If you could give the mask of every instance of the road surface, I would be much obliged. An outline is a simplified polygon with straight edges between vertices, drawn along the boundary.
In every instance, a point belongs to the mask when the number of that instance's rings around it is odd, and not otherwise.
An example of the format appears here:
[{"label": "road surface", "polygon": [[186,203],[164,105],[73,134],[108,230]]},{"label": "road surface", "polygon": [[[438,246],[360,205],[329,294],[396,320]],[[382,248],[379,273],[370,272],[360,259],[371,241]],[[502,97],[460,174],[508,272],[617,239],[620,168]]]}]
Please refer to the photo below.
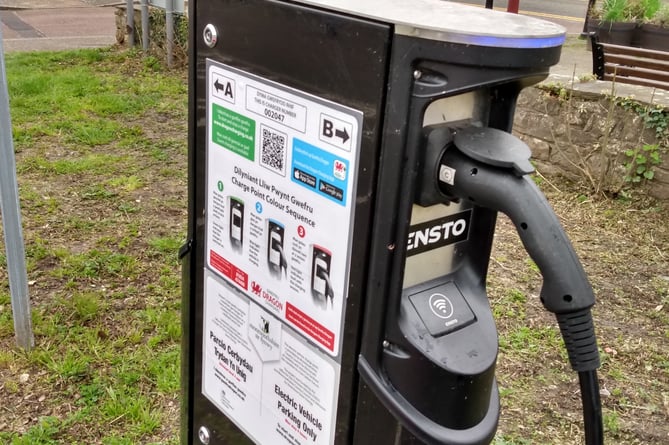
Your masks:
[{"label": "road surface", "polygon": [[[2,37],[5,51],[60,50],[79,48],[108,46],[114,44],[116,40],[115,7],[101,7],[81,6],[81,2],[77,2],[80,6],[76,7],[55,7],[47,9],[10,9],[0,10],[0,19],[2,23]],[[0,0],[0,6],[6,2]]]},{"label": "road surface", "polygon": [[[582,30],[588,2],[587,0],[562,0],[558,1],[542,0],[519,0],[519,14],[536,17],[560,24],[566,28],[568,33],[573,34],[579,34]],[[493,7],[503,11],[507,10],[508,0],[493,0]],[[483,7],[485,4],[485,0],[458,0],[459,3],[475,5]]]}]

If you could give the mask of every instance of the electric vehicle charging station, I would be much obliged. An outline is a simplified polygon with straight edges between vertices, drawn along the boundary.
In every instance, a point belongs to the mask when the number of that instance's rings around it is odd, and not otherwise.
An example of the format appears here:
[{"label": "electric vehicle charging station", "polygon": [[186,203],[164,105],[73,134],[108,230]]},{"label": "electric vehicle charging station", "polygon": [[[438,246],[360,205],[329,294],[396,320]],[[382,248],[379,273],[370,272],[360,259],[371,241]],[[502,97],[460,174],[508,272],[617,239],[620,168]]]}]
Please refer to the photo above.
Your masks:
[{"label": "electric vehicle charging station", "polygon": [[188,241],[180,252],[183,268],[182,444],[484,444],[492,441],[500,414],[495,372],[498,335],[484,288],[497,212],[508,214],[543,277],[541,299],[546,308],[555,313],[583,394],[586,444],[601,443],[601,416],[596,374],[599,360],[590,309],[595,299],[585,273],[553,211],[531,179],[530,148],[510,134],[516,100],[521,89],[545,79],[551,66],[558,62],[565,35],[562,27],[541,20],[435,0],[190,0],[189,215]]}]

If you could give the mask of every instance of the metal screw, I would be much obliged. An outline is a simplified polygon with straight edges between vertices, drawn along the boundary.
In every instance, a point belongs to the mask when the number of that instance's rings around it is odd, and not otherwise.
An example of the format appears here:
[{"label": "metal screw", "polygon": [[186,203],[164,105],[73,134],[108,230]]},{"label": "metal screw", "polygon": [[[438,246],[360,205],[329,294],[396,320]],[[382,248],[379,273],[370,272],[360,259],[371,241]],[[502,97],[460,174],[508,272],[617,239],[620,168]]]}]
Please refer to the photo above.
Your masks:
[{"label": "metal screw", "polygon": [[198,437],[200,441],[203,445],[208,445],[210,441],[210,434],[209,430],[205,426],[201,426],[198,431]]},{"label": "metal screw", "polygon": [[215,26],[211,24],[209,24],[204,28],[203,35],[204,42],[209,48],[213,48],[217,44],[218,36],[217,30]]},{"label": "metal screw", "polygon": [[390,346],[390,342],[386,340],[384,340],[382,344],[384,348],[389,348]]},{"label": "metal screw", "polygon": [[422,72],[419,70],[415,70],[413,73],[413,75],[414,79],[418,80],[419,79],[422,77]]}]

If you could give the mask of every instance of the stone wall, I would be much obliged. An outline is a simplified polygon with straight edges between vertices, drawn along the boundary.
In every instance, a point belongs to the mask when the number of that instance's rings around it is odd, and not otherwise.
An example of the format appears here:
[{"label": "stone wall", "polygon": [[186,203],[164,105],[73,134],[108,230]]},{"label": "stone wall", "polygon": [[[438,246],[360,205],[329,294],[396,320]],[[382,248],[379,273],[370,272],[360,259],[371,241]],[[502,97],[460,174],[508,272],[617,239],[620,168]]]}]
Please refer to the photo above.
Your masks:
[{"label": "stone wall", "polygon": [[519,98],[514,124],[514,132],[531,147],[539,171],[561,174],[573,180],[584,182],[595,190],[616,194],[625,188],[641,190],[658,199],[669,200],[669,155],[663,147],[662,164],[654,167],[655,177],[651,180],[632,185],[624,182],[626,171],[624,165],[629,159],[625,154],[625,150],[634,150],[646,144],[658,144],[654,130],[645,128],[644,121],[637,111],[612,102],[610,98],[604,95],[573,91],[570,98],[567,90],[540,86],[525,89]]}]

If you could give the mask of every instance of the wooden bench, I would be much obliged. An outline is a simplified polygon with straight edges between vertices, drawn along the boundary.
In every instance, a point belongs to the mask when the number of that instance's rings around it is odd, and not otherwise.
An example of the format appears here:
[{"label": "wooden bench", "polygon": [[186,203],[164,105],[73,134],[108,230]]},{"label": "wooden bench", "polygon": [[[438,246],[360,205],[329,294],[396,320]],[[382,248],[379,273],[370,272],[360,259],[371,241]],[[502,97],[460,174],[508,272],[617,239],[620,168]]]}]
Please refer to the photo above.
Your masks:
[{"label": "wooden bench", "polygon": [[669,90],[669,52],[603,43],[599,42],[594,33],[590,35],[592,45],[593,67],[593,72],[599,80],[604,80],[652,87]]}]

